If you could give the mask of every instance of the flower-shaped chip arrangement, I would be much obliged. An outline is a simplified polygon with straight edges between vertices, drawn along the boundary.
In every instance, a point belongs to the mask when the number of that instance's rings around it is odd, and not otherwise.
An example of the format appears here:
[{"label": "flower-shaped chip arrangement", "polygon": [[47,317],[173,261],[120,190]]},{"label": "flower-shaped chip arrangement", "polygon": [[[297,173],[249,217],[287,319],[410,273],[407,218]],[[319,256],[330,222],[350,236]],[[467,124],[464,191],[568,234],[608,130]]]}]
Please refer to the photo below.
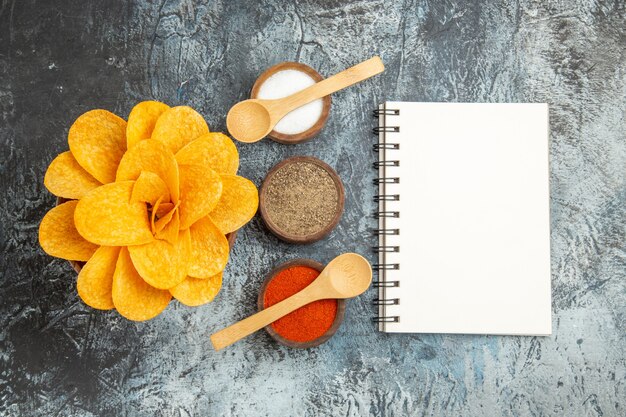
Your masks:
[{"label": "flower-shaped chip arrangement", "polygon": [[146,101],[134,106],[127,121],[105,110],[92,110],[80,116],[69,129],[68,139],[70,151],[58,155],[49,166],[43,182],[50,192],[66,201],[51,209],[42,220],[39,231],[39,240],[44,251],[53,256],[69,260],[86,262],[78,274],[77,293],[87,305],[101,310],[115,309],[129,320],[148,320],[160,314],[168,305],[172,297],[189,306],[197,306],[212,301],[222,285],[222,274],[229,257],[229,245],[226,235],[239,229],[255,215],[258,205],[258,191],[251,181],[236,174],[239,164],[238,151],[231,139],[224,134],[211,132],[202,116],[189,106],[170,107],[160,102]]}]

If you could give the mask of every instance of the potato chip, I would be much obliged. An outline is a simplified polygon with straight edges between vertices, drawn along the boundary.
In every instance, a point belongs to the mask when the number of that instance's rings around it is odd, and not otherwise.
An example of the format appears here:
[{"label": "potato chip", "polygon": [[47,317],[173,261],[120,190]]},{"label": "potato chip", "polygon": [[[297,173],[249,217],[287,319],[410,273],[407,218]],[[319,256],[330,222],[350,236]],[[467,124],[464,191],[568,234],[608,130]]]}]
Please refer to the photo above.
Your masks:
[{"label": "potato chip", "polygon": [[162,143],[175,155],[184,145],[209,132],[208,125],[202,116],[192,108],[187,106],[178,106],[169,109],[162,114],[157,121],[152,134],[151,138]]},{"label": "potato chip", "polygon": [[68,141],[70,150],[80,166],[100,182],[104,184],[115,181],[117,167],[126,149],[126,122],[111,112],[104,110],[92,110],[80,115],[69,130]]},{"label": "potato chip", "polygon": [[167,224],[169,224],[175,213],[178,217],[178,210],[179,202],[171,210],[166,213],[162,215],[158,214],[161,210],[161,204],[158,209],[157,208],[157,215],[158,219],[155,223],[154,229],[156,233],[160,232]]},{"label": "potato chip", "polygon": [[149,284],[156,288],[165,289],[170,288],[181,282],[187,275],[191,253],[191,243],[189,230],[181,231],[177,243],[173,245],[163,240],[155,240],[152,242],[144,245],[132,246],[128,248],[133,263],[140,276]]},{"label": "potato chip", "polygon": [[213,210],[218,203],[222,192],[222,184],[220,176],[207,166],[195,165],[179,165],[180,181],[180,224],[181,229],[186,229],[191,226],[194,222],[207,215]]},{"label": "potato chip", "polygon": [[159,142],[148,140],[143,140],[134,145],[132,149],[128,150],[121,160],[118,167],[116,177],[116,181],[134,180],[138,179],[142,171],[148,171],[157,174],[167,185],[173,202],[177,202],[179,198],[179,176],[178,167],[174,155],[170,152]]},{"label": "potato chip", "polygon": [[230,233],[238,229],[247,223],[256,213],[258,206],[258,192],[255,185],[249,180],[243,177],[231,175],[222,175],[223,189],[221,198],[217,205],[209,216],[215,225],[225,234]]},{"label": "potato chip", "polygon": [[46,172],[44,179],[44,184],[49,191],[56,196],[68,199],[81,199],[86,193],[102,184],[80,166],[73,156],[71,152],[67,151],[58,155],[51,163]]},{"label": "potato chip", "polygon": [[149,171],[142,171],[135,182],[131,196],[131,201],[135,201],[146,202],[154,205],[159,198],[162,197],[162,202],[170,202],[170,194],[167,184],[156,174]]},{"label": "potato chip", "polygon": [[199,279],[188,277],[180,283],[168,291],[181,303],[188,306],[198,306],[212,301],[218,293],[222,285],[223,274],[221,272],[207,279]]},{"label": "potato chip", "polygon": [[175,156],[180,166],[192,164],[208,166],[219,174],[225,174],[236,175],[239,165],[239,156],[237,148],[231,139],[222,133],[212,132],[201,136],[188,144],[178,151]]},{"label": "potato chip", "polygon": [[78,276],[77,283],[77,290],[80,297],[85,303],[95,309],[108,310],[114,308],[112,293],[113,278],[120,250],[120,247],[101,246],[82,268]]},{"label": "potato chip", "polygon": [[124,181],[107,184],[95,189],[90,192],[78,202],[74,216],[74,222],[79,233],[87,240],[100,245],[114,246],[141,245],[154,240],[150,227],[146,204],[142,202],[131,202],[130,198],[135,181]]},{"label": "potato chip", "polygon": [[157,120],[161,114],[170,108],[169,106],[163,103],[155,101],[143,101],[134,106],[129,115],[126,130],[127,148],[130,149],[138,142],[144,139],[149,139],[151,135]]},{"label": "potato chip", "polygon": [[125,318],[136,321],[143,321],[153,318],[162,312],[167,306],[172,297],[169,291],[156,289],[145,282],[137,272],[130,258],[128,249],[124,247],[120,251],[113,279],[112,294],[113,303],[118,312]]},{"label": "potato chip", "polygon": [[[161,203],[156,210],[156,214],[157,218],[160,218],[164,216],[171,211],[176,207],[178,207],[179,203],[178,202],[175,206],[173,203]],[[154,207],[153,210],[155,210]]]},{"label": "potato chip", "polygon": [[[166,241],[173,245],[176,245],[178,240],[179,234],[179,227],[180,223],[178,210],[172,210],[173,216],[170,216],[170,220],[166,222],[161,226],[157,221],[156,230],[156,238]],[[158,219],[161,221],[166,219]]]},{"label": "potato chip", "polygon": [[150,218],[151,231],[153,235],[156,233],[156,226],[157,214],[160,210],[161,202],[164,198],[162,196],[157,199],[157,200],[153,206]]},{"label": "potato chip", "polygon": [[229,255],[229,246],[228,241],[224,235],[212,222],[207,216],[195,222],[190,228],[191,238],[191,255],[188,275],[195,278],[205,279],[211,277],[220,272],[224,269],[228,261]]},{"label": "potato chip", "polygon": [[86,240],[80,235],[75,226],[74,217],[78,201],[68,201],[53,208],[44,216],[39,228],[39,242],[44,251],[48,254],[52,256],[68,260],[81,261],[88,261],[99,246]]}]

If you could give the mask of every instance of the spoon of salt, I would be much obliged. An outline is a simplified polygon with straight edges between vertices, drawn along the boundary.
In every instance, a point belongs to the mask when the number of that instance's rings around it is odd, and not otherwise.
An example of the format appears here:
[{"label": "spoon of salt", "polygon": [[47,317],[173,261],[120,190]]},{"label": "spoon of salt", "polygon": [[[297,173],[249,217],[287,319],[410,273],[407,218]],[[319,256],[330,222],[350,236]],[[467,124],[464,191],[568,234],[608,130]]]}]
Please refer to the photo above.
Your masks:
[{"label": "spoon of salt", "polygon": [[235,104],[228,113],[226,122],[228,130],[233,137],[242,142],[250,143],[259,141],[270,133],[274,127],[285,115],[299,107],[371,77],[384,71],[384,64],[378,56],[365,61],[317,83],[305,89],[286,97],[272,100],[250,99]]},{"label": "spoon of salt", "polygon": [[312,283],[299,292],[272,306],[213,334],[210,338],[215,350],[219,350],[230,345],[279,319],[297,309],[312,302],[323,299],[343,299],[356,297],[364,292],[369,288],[372,278],[372,272],[371,267],[367,260],[360,255],[353,253],[346,253],[335,257]]}]

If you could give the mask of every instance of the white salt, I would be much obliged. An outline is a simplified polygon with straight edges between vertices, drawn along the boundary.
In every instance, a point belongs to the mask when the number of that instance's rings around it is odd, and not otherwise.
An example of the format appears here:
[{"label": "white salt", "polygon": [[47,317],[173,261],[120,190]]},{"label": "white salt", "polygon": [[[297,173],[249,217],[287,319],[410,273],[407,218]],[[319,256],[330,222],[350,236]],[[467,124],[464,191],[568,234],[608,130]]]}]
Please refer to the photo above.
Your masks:
[{"label": "white salt", "polygon": [[[304,89],[316,83],[316,81],[307,74],[301,71],[291,69],[287,69],[278,72],[269,77],[260,87],[257,96],[260,99],[276,99],[288,96]],[[274,131],[284,134],[292,135],[301,133],[311,128],[318,121],[322,114],[323,108],[323,100],[319,99],[293,110],[281,119],[274,127]]]}]

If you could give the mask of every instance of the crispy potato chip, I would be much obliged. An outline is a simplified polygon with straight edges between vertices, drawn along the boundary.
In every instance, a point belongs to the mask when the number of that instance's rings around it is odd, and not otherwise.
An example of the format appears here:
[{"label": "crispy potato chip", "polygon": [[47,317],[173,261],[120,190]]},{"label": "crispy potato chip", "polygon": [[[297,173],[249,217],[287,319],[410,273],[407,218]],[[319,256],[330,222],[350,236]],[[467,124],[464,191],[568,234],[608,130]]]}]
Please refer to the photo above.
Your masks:
[{"label": "crispy potato chip", "polygon": [[217,205],[209,216],[215,225],[225,234],[230,233],[240,228],[253,218],[256,213],[259,201],[257,188],[251,181],[243,177],[231,175],[222,175],[223,189],[221,198]]},{"label": "crispy potato chip", "polygon": [[209,132],[208,125],[202,116],[192,108],[187,106],[178,106],[169,109],[162,114],[157,121],[152,134],[151,138],[162,143],[175,155],[184,145]]},{"label": "crispy potato chip", "polygon": [[105,184],[115,181],[117,167],[126,149],[126,123],[123,119],[108,111],[99,109],[89,111],[79,116],[69,130],[68,139],[69,147],[71,152],[80,165],[85,170],[101,183]]},{"label": "crispy potato chip", "polygon": [[[157,221],[156,230],[156,238],[166,241],[173,245],[176,245],[178,240],[179,234],[179,228],[180,222],[179,217],[178,210],[173,210],[173,214],[167,223],[162,226],[160,226]],[[160,221],[165,219],[159,219]]]},{"label": "crispy potato chip", "polygon": [[153,235],[156,233],[156,226],[157,214],[160,210],[161,202],[164,198],[162,196],[158,198],[153,207],[152,210],[150,218],[151,231]]},{"label": "crispy potato chip", "polygon": [[116,177],[116,181],[134,180],[138,179],[142,171],[148,171],[157,174],[167,185],[173,202],[177,202],[179,197],[179,176],[178,167],[174,155],[170,152],[159,142],[149,140],[141,141],[134,145],[132,149],[128,150],[121,160],[118,167]]},{"label": "crispy potato chip", "polygon": [[136,321],[143,321],[153,318],[162,312],[167,306],[172,297],[169,291],[156,289],[145,282],[137,272],[130,258],[128,249],[124,247],[120,251],[113,279],[112,294],[113,303],[118,312],[125,318]]},{"label": "crispy potato chip", "polygon": [[191,243],[189,230],[181,231],[177,243],[173,245],[163,240],[155,240],[152,242],[144,245],[132,246],[128,248],[133,263],[140,276],[149,284],[156,288],[165,289],[170,288],[181,282],[187,275],[191,253]]},{"label": "crispy potato chip", "polygon": [[68,260],[81,261],[88,261],[98,248],[97,245],[86,240],[80,235],[75,226],[74,217],[78,201],[68,201],[53,208],[44,216],[39,228],[39,242],[44,251],[48,254],[52,256]]},{"label": "crispy potato chip", "polygon": [[155,173],[148,171],[142,171],[135,182],[131,197],[131,201],[147,202],[154,206],[159,197],[162,197],[161,202],[170,202],[170,192],[165,182]]},{"label": "crispy potato chip", "polygon": [[95,309],[108,310],[114,308],[112,293],[113,278],[120,250],[120,247],[101,246],[83,267],[78,275],[77,284],[77,290],[80,297],[85,303]]},{"label": "crispy potato chip", "polygon": [[157,120],[161,114],[170,108],[169,106],[163,103],[155,101],[143,101],[134,106],[129,115],[126,130],[127,148],[130,149],[138,142],[144,139],[149,139],[151,135]]},{"label": "crispy potato chip", "polygon": [[204,279],[209,278],[222,271],[226,266],[229,256],[229,246],[228,241],[224,235],[213,223],[207,216],[195,222],[190,228],[191,238],[191,252],[190,265],[188,275],[192,277]]},{"label": "crispy potato chip", "polygon": [[161,203],[156,210],[156,214],[157,218],[160,218],[164,216],[171,211],[176,207],[178,207],[179,203],[178,202],[175,206],[173,203]]},{"label": "crispy potato chip", "polygon": [[[157,215],[158,219],[155,223],[155,233],[162,231],[165,226],[170,223],[175,213],[178,217],[178,209],[179,203],[171,209],[171,210],[163,215],[159,216],[158,212],[161,211],[161,204],[157,211]],[[179,224],[179,219],[178,222]]]},{"label": "crispy potato chip", "polygon": [[222,285],[223,274],[221,272],[207,279],[199,279],[188,277],[180,283],[168,291],[181,303],[188,306],[198,306],[212,301],[218,293]]},{"label": "crispy potato chip", "polygon": [[125,181],[107,184],[91,191],[78,202],[74,216],[74,222],[79,233],[87,240],[100,245],[113,246],[141,245],[154,240],[150,227],[146,204],[142,202],[131,202],[130,198],[135,181]]},{"label": "crispy potato chip", "polygon": [[207,166],[195,165],[179,165],[180,181],[180,224],[181,229],[186,229],[191,226],[194,222],[207,215],[213,210],[218,203],[222,192],[222,184],[220,176]]},{"label": "crispy potato chip", "polygon": [[225,174],[236,175],[239,165],[239,156],[238,151],[233,141],[223,133],[212,132],[201,136],[188,144],[178,151],[175,156],[180,165],[188,165],[192,164],[208,166],[219,174]]},{"label": "crispy potato chip", "polygon": [[44,179],[44,184],[49,191],[56,196],[71,199],[81,199],[86,193],[102,184],[80,166],[74,157],[71,152],[67,151],[60,154],[52,161],[46,172]]}]

